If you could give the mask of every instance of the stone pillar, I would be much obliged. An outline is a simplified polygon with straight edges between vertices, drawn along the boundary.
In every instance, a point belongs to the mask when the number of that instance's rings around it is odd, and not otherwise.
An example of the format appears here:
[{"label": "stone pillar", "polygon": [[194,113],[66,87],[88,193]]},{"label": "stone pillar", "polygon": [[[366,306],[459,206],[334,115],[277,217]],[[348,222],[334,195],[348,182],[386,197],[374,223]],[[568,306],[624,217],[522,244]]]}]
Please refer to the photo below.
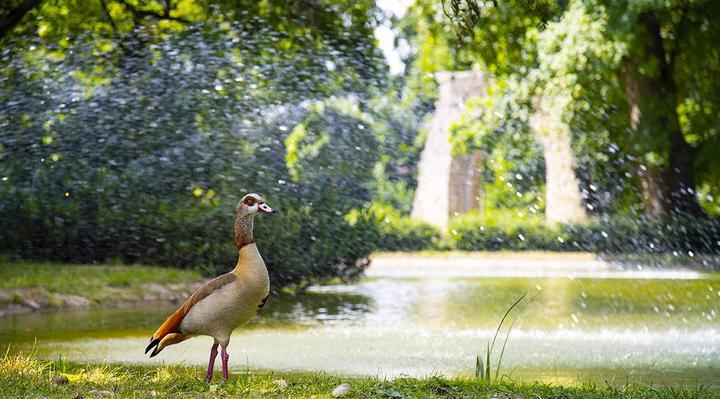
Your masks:
[{"label": "stone pillar", "polygon": [[479,151],[463,156],[453,155],[450,141],[450,126],[459,116],[469,97],[483,94],[485,81],[482,75],[475,71],[464,71],[460,72],[443,72],[435,74],[439,87],[439,96],[435,106],[435,113],[426,126],[427,136],[419,164],[418,185],[413,202],[412,217],[433,224],[445,232],[449,220],[453,215],[465,213],[480,208],[480,184],[482,157]]},{"label": "stone pillar", "polygon": [[571,132],[569,127],[560,117],[561,111],[554,109],[545,98],[541,98],[536,101],[536,112],[529,118],[529,125],[542,146],[546,169],[546,185],[545,208],[546,219],[551,222],[570,223],[584,222],[587,218],[580,191],[579,182],[574,170],[575,162],[574,155],[571,145]]}]

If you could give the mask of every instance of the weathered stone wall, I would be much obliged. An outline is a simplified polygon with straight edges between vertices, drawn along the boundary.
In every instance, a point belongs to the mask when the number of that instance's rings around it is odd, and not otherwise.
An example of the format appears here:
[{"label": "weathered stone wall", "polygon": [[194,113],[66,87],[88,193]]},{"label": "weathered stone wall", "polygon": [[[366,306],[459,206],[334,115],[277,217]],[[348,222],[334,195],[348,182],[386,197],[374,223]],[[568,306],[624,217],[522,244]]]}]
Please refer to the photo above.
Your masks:
[{"label": "weathered stone wall", "polygon": [[475,95],[480,95],[484,92],[485,81],[481,73],[473,71],[463,71],[461,72],[442,72],[435,75],[439,85],[439,94],[434,115],[428,123],[426,127],[428,133],[419,165],[418,185],[413,204],[412,217],[432,224],[445,231],[450,217],[456,214],[466,213],[480,207],[480,181],[482,160],[480,151],[464,156],[453,156],[449,140],[450,136],[449,129],[451,125],[459,116],[468,98]]}]

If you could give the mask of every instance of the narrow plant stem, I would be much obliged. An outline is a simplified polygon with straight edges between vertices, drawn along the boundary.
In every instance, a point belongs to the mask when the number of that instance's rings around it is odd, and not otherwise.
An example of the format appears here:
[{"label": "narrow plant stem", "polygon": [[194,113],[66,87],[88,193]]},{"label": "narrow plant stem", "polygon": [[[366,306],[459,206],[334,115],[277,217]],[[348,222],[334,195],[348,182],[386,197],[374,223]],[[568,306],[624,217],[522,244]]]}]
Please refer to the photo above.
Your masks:
[{"label": "narrow plant stem", "polygon": [[489,348],[489,353],[493,351],[496,340],[496,339],[503,324],[510,312],[527,296],[527,292],[526,292],[508,308],[501,320],[497,328],[491,344]]},{"label": "narrow plant stem", "polygon": [[504,340],[498,360],[498,363],[496,369],[495,376],[495,380],[497,380],[499,375],[500,368],[507,342],[509,338],[510,333],[519,317],[528,305],[533,302],[542,291],[538,291],[531,299],[523,304],[519,309],[509,327]]},{"label": "narrow plant stem", "polygon": [[490,381],[490,346],[488,343],[486,346],[486,363],[484,380],[489,381]]}]

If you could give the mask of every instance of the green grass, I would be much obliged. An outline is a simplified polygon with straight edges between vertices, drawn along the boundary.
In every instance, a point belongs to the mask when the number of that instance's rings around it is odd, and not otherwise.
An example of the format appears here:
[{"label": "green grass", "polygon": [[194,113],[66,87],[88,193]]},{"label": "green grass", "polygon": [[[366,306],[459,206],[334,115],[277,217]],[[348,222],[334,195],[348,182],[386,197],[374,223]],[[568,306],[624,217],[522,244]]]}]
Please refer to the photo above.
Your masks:
[{"label": "green grass", "polygon": [[132,297],[142,293],[143,286],[150,283],[168,284],[198,281],[202,277],[198,271],[144,266],[104,265],[82,265],[30,262],[22,262],[0,261],[0,290],[22,290],[29,291],[37,290],[37,295],[47,295],[58,294],[83,296],[96,303],[101,303],[122,299],[125,295]]},{"label": "green grass", "polygon": [[[370,377],[360,378],[335,376],[324,373],[295,373],[253,372],[233,373],[228,383],[217,379],[211,385],[203,382],[204,371],[199,368],[176,366],[149,367],[99,364],[91,365],[39,360],[31,355],[6,355],[0,358],[0,398],[66,398],[81,397],[148,398],[152,397],[187,398],[248,397],[329,398],[333,389],[340,383],[349,383],[352,391],[345,397],[356,398],[586,398],[624,398],[720,398],[718,391],[702,387],[687,388],[640,385],[606,385],[598,386],[589,384],[573,387],[566,387],[540,383],[515,383],[508,381],[490,382],[471,379],[431,377],[423,379],[405,378],[390,380]],[[57,385],[51,381],[61,373],[69,378],[70,383]],[[282,379],[288,384],[283,387],[277,382]]]}]

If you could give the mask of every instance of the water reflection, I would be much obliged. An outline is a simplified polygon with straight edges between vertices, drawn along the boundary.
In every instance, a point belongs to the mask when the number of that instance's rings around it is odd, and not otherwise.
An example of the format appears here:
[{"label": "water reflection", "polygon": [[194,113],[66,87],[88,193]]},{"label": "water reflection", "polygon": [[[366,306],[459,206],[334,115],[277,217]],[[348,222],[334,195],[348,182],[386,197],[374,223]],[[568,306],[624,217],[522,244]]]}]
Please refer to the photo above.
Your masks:
[{"label": "water reflection", "polygon": [[282,295],[270,298],[260,316],[249,327],[253,328],[257,327],[288,326],[292,325],[301,326],[311,326],[321,324],[339,324],[352,323],[363,318],[363,314],[374,312],[375,307],[372,298],[361,293],[343,292],[324,293],[311,290],[298,295]]}]

